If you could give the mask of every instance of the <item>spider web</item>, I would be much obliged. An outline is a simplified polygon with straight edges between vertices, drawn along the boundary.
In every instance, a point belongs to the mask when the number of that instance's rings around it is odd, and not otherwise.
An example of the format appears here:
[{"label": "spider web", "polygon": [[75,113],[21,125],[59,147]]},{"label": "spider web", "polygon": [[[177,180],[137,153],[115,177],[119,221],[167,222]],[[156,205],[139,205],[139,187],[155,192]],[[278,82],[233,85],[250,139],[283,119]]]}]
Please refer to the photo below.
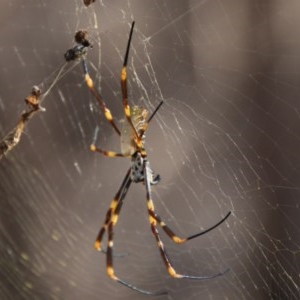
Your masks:
[{"label": "spider web", "polygon": [[[121,124],[123,116],[119,76],[131,23],[136,21],[128,69],[130,103],[142,105],[152,112],[162,99],[164,104],[153,120],[147,132],[147,149],[152,169],[161,175],[162,181],[153,188],[153,199],[157,211],[177,234],[187,236],[210,227],[232,210],[230,218],[217,229],[184,245],[175,245],[162,233],[163,239],[176,271],[192,275],[211,275],[230,268],[230,272],[218,278],[205,281],[175,280],[168,276],[149,228],[144,185],[133,185],[126,198],[115,233],[115,251],[125,255],[114,258],[116,273],[122,279],[147,290],[167,289],[169,294],[159,299],[299,299],[299,247],[300,243],[299,202],[299,157],[300,143],[299,109],[300,47],[298,30],[300,1],[236,0],[177,1],[165,0],[148,1],[140,0],[116,1],[98,0],[86,8],[81,1],[11,0],[0,3],[1,36],[0,85],[0,135],[4,135],[14,127],[24,107],[24,100],[33,85],[43,82],[64,62],[63,53],[74,45],[73,36],[78,29],[87,29],[93,46],[86,54],[91,75],[115,117]],[[119,140],[105,119],[84,83],[81,65],[77,65],[55,84],[43,105],[47,110],[30,121],[19,144],[0,163],[0,299],[139,299],[143,296],[112,281],[106,276],[104,255],[93,250],[93,243],[110,203],[129,167],[128,159],[109,159],[88,151],[96,126],[100,127],[97,145],[109,150],[119,150]]]}]

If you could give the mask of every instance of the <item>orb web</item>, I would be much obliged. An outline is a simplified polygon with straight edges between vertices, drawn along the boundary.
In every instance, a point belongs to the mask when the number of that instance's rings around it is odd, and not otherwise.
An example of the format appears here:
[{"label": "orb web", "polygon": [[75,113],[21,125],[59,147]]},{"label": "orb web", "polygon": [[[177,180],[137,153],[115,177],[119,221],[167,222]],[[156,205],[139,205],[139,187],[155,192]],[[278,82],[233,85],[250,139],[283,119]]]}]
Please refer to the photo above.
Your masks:
[{"label": "orb web", "polygon": [[[131,22],[136,21],[128,65],[129,103],[143,106],[152,112],[162,99],[164,103],[147,130],[146,146],[152,169],[163,178],[153,189],[153,200],[158,213],[179,236],[187,236],[210,227],[232,210],[230,218],[215,230],[183,245],[175,245],[161,232],[167,251],[178,272],[194,275],[209,275],[230,268],[230,272],[216,279],[204,281],[175,280],[168,276],[149,227],[146,205],[145,187],[141,184],[132,186],[125,200],[115,234],[115,252],[128,254],[114,259],[116,272],[120,278],[147,290],[168,289],[168,299],[299,299],[299,154],[299,54],[298,19],[299,3],[295,1],[219,1],[215,0],[174,2],[170,0],[150,1],[96,1],[87,7],[80,1],[26,1],[12,0],[1,3],[0,90],[0,133],[2,137],[14,127],[25,106],[24,99],[35,84],[48,83],[49,77],[64,64],[64,52],[75,44],[74,33],[81,29],[87,30],[92,47],[86,57],[92,78],[120,126],[124,118],[120,85],[120,74]],[[102,114],[95,100],[85,85],[82,66],[75,63],[55,84],[43,102],[46,111],[40,113],[27,124],[19,144],[0,161],[0,230],[1,240],[0,299],[141,299],[141,295],[112,281],[106,276],[104,255],[93,250],[93,244],[111,200],[119,187],[130,163],[127,159],[109,159],[88,151],[97,125],[100,129],[97,143],[104,149],[119,151],[119,139]]]}]

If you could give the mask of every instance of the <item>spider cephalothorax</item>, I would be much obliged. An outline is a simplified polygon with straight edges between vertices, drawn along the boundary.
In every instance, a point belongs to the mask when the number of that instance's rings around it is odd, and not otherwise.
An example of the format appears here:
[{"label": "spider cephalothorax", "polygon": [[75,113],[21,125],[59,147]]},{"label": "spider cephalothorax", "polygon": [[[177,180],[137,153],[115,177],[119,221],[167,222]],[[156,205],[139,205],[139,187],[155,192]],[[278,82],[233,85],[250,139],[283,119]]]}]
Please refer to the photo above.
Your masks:
[{"label": "spider cephalothorax", "polygon": [[[141,136],[147,122],[148,111],[141,107],[137,106],[133,106],[130,110],[131,123],[128,122],[128,120],[124,120],[123,126],[121,132],[120,141],[122,154],[130,156],[134,154],[140,148],[144,148],[144,143],[145,137],[144,132]],[[134,126],[135,130],[133,130],[132,125]]]}]

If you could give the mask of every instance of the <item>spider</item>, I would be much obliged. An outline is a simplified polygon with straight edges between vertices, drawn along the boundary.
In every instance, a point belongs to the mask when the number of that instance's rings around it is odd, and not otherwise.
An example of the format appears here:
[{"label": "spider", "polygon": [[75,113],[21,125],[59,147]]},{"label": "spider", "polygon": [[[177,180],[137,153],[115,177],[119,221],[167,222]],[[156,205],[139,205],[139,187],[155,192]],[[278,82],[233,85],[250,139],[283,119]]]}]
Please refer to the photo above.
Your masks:
[{"label": "spider", "polygon": [[[163,103],[161,102],[147,120],[148,111],[142,107],[136,106],[131,107],[128,103],[127,88],[127,64],[134,26],[135,22],[132,23],[121,73],[121,87],[125,117],[126,118],[122,130],[119,130],[110,111],[106,106],[104,101],[99,92],[95,89],[93,81],[88,72],[87,64],[84,57],[82,60],[84,71],[85,81],[89,89],[97,100],[105,117],[120,137],[121,143],[121,152],[107,151],[96,147],[94,143],[90,146],[90,150],[94,152],[98,152],[108,157],[126,157],[131,158],[131,164],[119,189],[112,201],[106,215],[104,223],[101,228],[94,244],[95,249],[106,253],[106,267],[107,275],[112,279],[129,288],[147,295],[162,295],[168,293],[164,290],[154,291],[148,291],[137,287],[123,280],[116,276],[113,265],[113,244],[114,226],[116,226],[123,202],[130,186],[132,182],[144,184],[146,191],[146,199],[151,230],[155,238],[162,258],[169,274],[174,278],[183,278],[201,280],[214,278],[222,275],[228,271],[228,270],[212,275],[206,276],[197,276],[185,275],[177,273],[171,263],[162,241],[157,227],[160,226],[168,236],[177,244],[181,244],[200,236],[212,230],[217,227],[227,219],[231,213],[230,211],[226,216],[213,226],[203,231],[185,238],[179,237],[167,226],[159,215],[155,211],[151,193],[151,186],[157,184],[161,178],[151,170],[147,155],[145,148],[145,133],[150,122]],[[106,230],[108,235],[107,249],[102,248],[101,243]]]}]

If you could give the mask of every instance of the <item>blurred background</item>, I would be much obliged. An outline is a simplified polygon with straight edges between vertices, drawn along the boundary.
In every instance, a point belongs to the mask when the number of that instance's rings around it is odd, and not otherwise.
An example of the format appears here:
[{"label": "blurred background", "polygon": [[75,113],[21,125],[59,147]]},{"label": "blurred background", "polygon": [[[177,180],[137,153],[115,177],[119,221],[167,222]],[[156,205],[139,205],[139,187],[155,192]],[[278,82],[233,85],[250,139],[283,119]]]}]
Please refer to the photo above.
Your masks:
[{"label": "blurred background", "polygon": [[[229,268],[231,272],[215,279],[203,281],[176,280],[168,276],[149,227],[144,185],[134,184],[127,195],[115,233],[115,252],[129,255],[114,258],[116,274],[126,281],[149,291],[165,289],[169,294],[158,299],[299,299],[300,246],[299,197],[300,166],[299,85],[300,81],[299,0],[195,0],[183,1],[161,0],[97,0],[87,8],[82,1],[11,0],[0,3],[0,134],[3,138],[16,124],[25,107],[24,100],[35,84],[47,86],[64,62],[64,52],[74,46],[74,33],[81,28],[87,30],[93,47],[88,51],[87,60],[91,75],[121,128],[123,119],[119,77],[131,23],[136,22],[128,66],[129,100],[131,104],[141,105],[152,111],[162,99],[164,103],[147,131],[147,149],[152,169],[163,178],[153,189],[153,199],[157,212],[179,236],[187,236],[210,227],[232,211],[228,220],[212,232],[182,245],[176,245],[162,232],[161,236],[176,270],[180,273],[202,276],[214,274]],[[108,150],[119,150],[119,139],[102,114],[95,100],[84,84],[81,64],[69,63],[69,72],[58,81],[42,104],[46,109],[30,121],[19,144],[0,161],[0,298],[4,300],[19,299],[141,299],[146,297],[107,278],[105,255],[94,250],[93,244],[111,200],[117,191],[130,164],[129,159],[110,159],[88,151],[97,125],[100,129],[96,145]]]}]

